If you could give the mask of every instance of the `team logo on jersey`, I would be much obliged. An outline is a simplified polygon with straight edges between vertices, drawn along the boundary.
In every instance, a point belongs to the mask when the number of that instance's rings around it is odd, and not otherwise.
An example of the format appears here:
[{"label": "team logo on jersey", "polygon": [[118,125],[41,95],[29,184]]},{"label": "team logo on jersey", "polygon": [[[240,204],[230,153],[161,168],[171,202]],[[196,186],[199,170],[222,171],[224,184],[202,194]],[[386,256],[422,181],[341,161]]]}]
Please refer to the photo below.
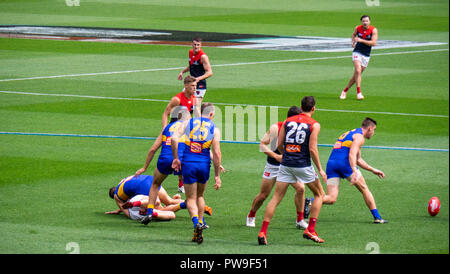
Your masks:
[{"label": "team logo on jersey", "polygon": [[201,153],[202,151],[202,144],[197,142],[191,142],[190,145],[190,152],[195,153]]},{"label": "team logo on jersey", "polygon": [[165,140],[165,145],[170,146],[171,144],[171,137],[167,137],[166,142]]},{"label": "team logo on jersey", "polygon": [[296,153],[301,151],[301,146],[299,145],[288,144],[286,147],[286,152]]},{"label": "team logo on jersey", "polygon": [[340,149],[342,146],[342,142],[341,141],[337,141],[334,146],[333,149]]}]

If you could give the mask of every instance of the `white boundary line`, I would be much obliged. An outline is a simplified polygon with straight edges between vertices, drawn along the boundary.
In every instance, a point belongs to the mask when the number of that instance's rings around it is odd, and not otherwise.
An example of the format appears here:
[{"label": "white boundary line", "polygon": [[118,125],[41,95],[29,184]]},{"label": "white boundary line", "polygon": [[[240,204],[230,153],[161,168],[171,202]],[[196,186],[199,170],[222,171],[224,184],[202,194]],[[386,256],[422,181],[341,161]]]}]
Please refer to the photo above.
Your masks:
[{"label": "white boundary line", "polygon": [[[138,101],[161,102],[169,102],[169,100],[158,99],[140,98],[109,97],[97,96],[86,95],[66,94],[58,94],[30,92],[10,91],[4,91],[0,90],[0,93],[8,94],[25,95],[43,96],[66,97],[82,98],[95,99],[118,100]],[[385,112],[367,111],[349,110],[327,109],[323,109],[317,108],[318,111],[338,112],[349,113],[357,113],[376,114],[389,115],[412,116],[426,117],[445,118],[449,118],[449,115],[423,114],[405,113]],[[216,105],[235,106],[240,106],[267,107],[286,108],[290,107],[284,106],[276,106],[260,105],[246,104],[224,103],[217,103],[211,102]]]},{"label": "white boundary line", "polygon": [[[98,75],[108,75],[129,73],[146,72],[168,71],[175,70],[179,70],[185,67],[173,67],[171,68],[156,68],[152,69],[130,70],[118,71],[102,72],[90,73],[70,74],[47,76],[40,76],[20,78],[0,79],[0,82],[22,81],[27,80],[49,79],[71,77],[95,76]],[[238,63],[220,64],[212,65],[212,67],[221,67],[236,66],[251,65],[266,64],[279,63],[300,62],[307,61],[326,60],[337,59],[350,58],[350,55],[346,55],[342,56],[317,57],[297,59],[277,60],[268,61],[246,62]],[[449,51],[449,49],[432,49],[428,50],[405,51],[399,52],[373,53],[372,56],[398,55],[403,54],[425,53],[436,52]]]}]

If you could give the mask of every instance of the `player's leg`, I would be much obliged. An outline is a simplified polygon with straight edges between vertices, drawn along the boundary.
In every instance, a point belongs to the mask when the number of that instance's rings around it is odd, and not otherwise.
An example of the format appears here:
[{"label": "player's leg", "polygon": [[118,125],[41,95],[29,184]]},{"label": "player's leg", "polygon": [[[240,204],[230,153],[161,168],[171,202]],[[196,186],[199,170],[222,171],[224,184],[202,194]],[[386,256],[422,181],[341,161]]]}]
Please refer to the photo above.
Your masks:
[{"label": "player's leg", "polygon": [[327,189],[326,193],[323,198],[323,204],[331,204],[329,205],[336,203],[339,191],[339,186],[340,178],[338,177],[334,177],[332,178],[328,178],[327,181]]},{"label": "player's leg", "polygon": [[[165,189],[162,186],[159,191],[158,197],[159,197],[161,203],[165,205],[165,206],[172,205],[178,205],[181,201],[181,199],[175,199],[169,196]],[[177,195],[176,197],[178,197]]]},{"label": "player's leg", "polygon": [[205,203],[204,194],[206,187],[206,183],[198,183],[197,186],[197,204],[199,221],[202,225],[203,224],[205,209]]},{"label": "player's leg", "polygon": [[303,183],[298,182],[294,184],[292,184],[292,185],[295,190],[294,202],[295,204],[297,214],[296,227],[306,229],[308,225],[304,219],[305,199],[305,187]]},{"label": "player's leg", "polygon": [[322,206],[323,200],[325,193],[322,187],[318,178],[315,179],[315,180],[307,184],[308,188],[311,190],[314,196],[314,199],[312,203],[310,216],[309,223],[307,228],[303,234],[303,238],[310,239],[318,243],[323,243],[324,241],[320,238],[318,236],[315,230],[315,226]]},{"label": "player's leg", "polygon": [[160,187],[162,183],[168,175],[162,173],[157,169],[159,168],[155,168],[152,185],[150,189],[149,194],[147,209],[147,217],[140,222],[146,225],[151,221],[151,217],[153,214],[153,210],[155,207],[156,201],[158,197]]},{"label": "player's leg", "polygon": [[355,186],[361,193],[362,194],[366,204],[374,218],[374,223],[387,223],[387,221],[381,218],[376,206],[375,200],[371,192],[368,187],[364,178],[360,171],[358,169],[358,173],[359,177],[358,180],[355,185]]},{"label": "player's leg", "polygon": [[256,195],[252,203],[252,205],[249,213],[247,217],[247,226],[255,227],[255,217],[256,213],[267,198],[270,194],[272,190],[276,180],[276,176],[272,178],[263,178],[261,184],[260,192]]}]

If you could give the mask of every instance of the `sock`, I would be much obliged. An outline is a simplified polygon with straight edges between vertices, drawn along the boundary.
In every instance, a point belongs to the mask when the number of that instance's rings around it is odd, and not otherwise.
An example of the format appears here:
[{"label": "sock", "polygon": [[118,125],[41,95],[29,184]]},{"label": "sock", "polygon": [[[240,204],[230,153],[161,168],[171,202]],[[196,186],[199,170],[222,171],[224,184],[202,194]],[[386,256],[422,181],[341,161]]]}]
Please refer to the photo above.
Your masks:
[{"label": "sock", "polygon": [[343,91],[346,92],[350,89],[346,87]]},{"label": "sock", "polygon": [[253,218],[251,217],[255,217],[256,213],[255,211],[250,210],[249,215],[248,213],[248,217]]},{"label": "sock", "polygon": [[158,213],[157,212],[153,212],[152,215],[152,217],[156,217],[154,218],[158,217]]},{"label": "sock", "polygon": [[315,231],[315,227],[317,220],[317,218],[310,218],[307,230],[310,232],[314,233]]},{"label": "sock", "polygon": [[357,94],[361,93],[360,87],[357,87]]},{"label": "sock", "polygon": [[179,178],[179,180],[178,187],[182,187],[184,185],[183,182],[182,178]]},{"label": "sock", "polygon": [[140,207],[141,205],[141,201],[136,201],[132,203],[133,207]]},{"label": "sock", "polygon": [[202,224],[206,224],[205,219],[205,217],[203,217],[202,220]]},{"label": "sock", "polygon": [[152,204],[148,204],[147,210],[147,214],[146,214],[147,216],[151,215],[151,216],[153,215],[154,205]]},{"label": "sock", "polygon": [[370,210],[372,214],[375,219],[381,219],[381,215],[380,217],[379,213],[377,209],[372,209],[374,210]]},{"label": "sock", "polygon": [[265,235],[267,235],[267,230],[269,223],[268,221],[263,221],[262,227],[260,231],[260,235],[262,233]]},{"label": "sock", "polygon": [[199,223],[198,216],[199,215],[195,215],[192,217],[192,221],[195,229],[195,226]]},{"label": "sock", "polygon": [[297,222],[299,222],[303,220],[303,214],[305,213],[298,211],[297,214]]},{"label": "sock", "polygon": [[179,204],[180,209],[186,209],[187,207],[186,201],[184,201]]}]

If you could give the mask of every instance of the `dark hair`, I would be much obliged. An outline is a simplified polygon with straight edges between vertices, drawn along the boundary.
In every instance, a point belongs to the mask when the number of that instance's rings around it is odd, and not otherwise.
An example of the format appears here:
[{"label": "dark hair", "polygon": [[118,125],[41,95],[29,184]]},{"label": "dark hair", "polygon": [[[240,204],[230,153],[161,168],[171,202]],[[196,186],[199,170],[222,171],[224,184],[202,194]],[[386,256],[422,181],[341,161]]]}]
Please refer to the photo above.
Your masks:
[{"label": "dark hair", "polygon": [[288,111],[287,114],[287,118],[289,118],[289,117],[297,115],[301,113],[301,109],[297,106],[291,106]]},{"label": "dark hair", "polygon": [[193,41],[202,42],[202,38],[200,37],[195,37],[191,40]]},{"label": "dark hair", "polygon": [[315,99],[313,96],[304,96],[301,102],[301,110],[304,112],[310,112],[315,105],[316,104]]},{"label": "dark hair", "polygon": [[371,118],[367,117],[363,120],[363,121],[361,125],[362,128],[366,128],[370,126],[375,126],[377,125],[376,121]]},{"label": "dark hair", "polygon": [[189,84],[196,81],[196,78],[190,75],[189,75],[185,77],[184,80],[184,84]]},{"label": "dark hair", "polygon": [[113,199],[114,198],[114,194],[116,189],[116,186],[112,187],[109,189],[109,197]]},{"label": "dark hair", "polygon": [[214,106],[213,104],[209,102],[204,102],[206,103],[202,103],[201,108],[201,115],[203,116],[207,116],[212,112],[214,111]]},{"label": "dark hair", "polygon": [[367,18],[365,17],[369,18],[369,21],[371,19],[369,15],[362,15],[360,19],[361,22],[364,18]]}]

